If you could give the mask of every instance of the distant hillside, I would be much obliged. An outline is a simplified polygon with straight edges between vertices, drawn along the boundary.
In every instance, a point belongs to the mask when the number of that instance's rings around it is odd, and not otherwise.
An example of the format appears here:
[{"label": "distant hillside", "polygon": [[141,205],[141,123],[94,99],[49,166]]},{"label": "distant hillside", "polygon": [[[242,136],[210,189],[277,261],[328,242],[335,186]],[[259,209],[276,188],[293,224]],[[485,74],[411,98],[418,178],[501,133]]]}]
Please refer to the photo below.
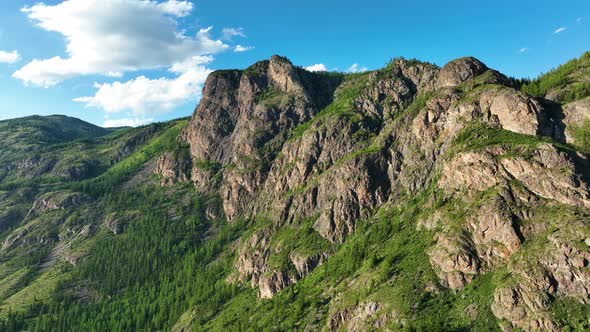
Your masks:
[{"label": "distant hillside", "polygon": [[105,135],[111,132],[111,130],[96,126],[78,119],[61,115],[53,115],[51,116],[31,116],[22,118],[0,121],[0,139],[5,142],[20,144],[50,144],[70,141],[78,139],[93,138]]}]

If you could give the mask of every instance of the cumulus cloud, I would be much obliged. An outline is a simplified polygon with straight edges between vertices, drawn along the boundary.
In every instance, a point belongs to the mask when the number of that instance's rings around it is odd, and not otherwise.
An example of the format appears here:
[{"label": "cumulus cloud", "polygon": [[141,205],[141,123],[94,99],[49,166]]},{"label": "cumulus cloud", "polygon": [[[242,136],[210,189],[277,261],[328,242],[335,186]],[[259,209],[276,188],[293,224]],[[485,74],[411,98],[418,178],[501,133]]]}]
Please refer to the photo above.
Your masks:
[{"label": "cumulus cloud", "polygon": [[[13,77],[38,86],[49,87],[76,76],[97,74],[116,77],[130,71],[163,68],[167,68],[176,63],[182,62],[196,55],[210,55],[224,50],[230,47],[219,40],[212,39],[209,33],[211,28],[202,29],[193,37],[178,29],[178,19],[187,15],[193,10],[192,2],[172,0],[161,2],[142,0],[67,0],[55,5],[38,4],[21,9],[37,26],[47,31],[59,33],[65,37],[67,57],[56,56],[46,59],[35,59],[14,73]],[[134,82],[146,80],[140,77]]]},{"label": "cumulus cloud", "polygon": [[558,34],[563,32],[567,30],[567,28],[565,27],[560,27],[554,31],[554,34]]},{"label": "cumulus cloud", "polygon": [[154,118],[123,118],[119,119],[109,119],[105,120],[102,126],[106,128],[121,127],[136,127],[140,126],[154,122]]},{"label": "cumulus cloud", "polygon": [[325,65],[320,63],[321,64],[316,64],[309,66],[305,67],[305,69],[312,72],[316,72],[327,71],[327,69]]},{"label": "cumulus cloud", "polygon": [[189,15],[193,8],[193,4],[188,1],[182,1],[170,0],[163,3],[157,4],[158,8],[162,10],[162,12],[175,16],[179,17],[183,17]]},{"label": "cumulus cloud", "polygon": [[74,101],[84,103],[86,107],[103,109],[106,113],[117,113],[129,111],[134,115],[141,116],[161,114],[171,110],[190,99],[199,97],[202,85],[211,71],[204,65],[212,61],[212,57],[202,56],[195,56],[185,61],[176,63],[172,65],[169,71],[179,76],[172,78],[163,78],[151,79],[143,76],[124,82],[118,82],[100,84],[95,83],[96,92],[94,96],[90,96],[75,98]]},{"label": "cumulus cloud", "polygon": [[13,50],[15,51],[1,51],[0,49],[0,63],[4,63],[11,64],[18,62],[20,60],[20,56],[18,52],[19,51]]},{"label": "cumulus cloud", "polygon": [[352,66],[347,69],[347,72],[353,73],[364,72],[368,70],[368,68],[360,65],[356,63],[355,62]]},{"label": "cumulus cloud", "polygon": [[254,47],[250,46],[244,46],[237,44],[234,48],[234,52],[239,53],[248,51],[254,49]]},{"label": "cumulus cloud", "polygon": [[240,37],[245,38],[246,36],[244,32],[244,29],[240,27],[241,28],[226,28],[222,29],[222,38],[225,40],[230,41],[235,37]]},{"label": "cumulus cloud", "polygon": [[520,54],[528,52],[529,49],[526,47],[522,47],[524,48],[519,49],[518,53],[522,53]]}]

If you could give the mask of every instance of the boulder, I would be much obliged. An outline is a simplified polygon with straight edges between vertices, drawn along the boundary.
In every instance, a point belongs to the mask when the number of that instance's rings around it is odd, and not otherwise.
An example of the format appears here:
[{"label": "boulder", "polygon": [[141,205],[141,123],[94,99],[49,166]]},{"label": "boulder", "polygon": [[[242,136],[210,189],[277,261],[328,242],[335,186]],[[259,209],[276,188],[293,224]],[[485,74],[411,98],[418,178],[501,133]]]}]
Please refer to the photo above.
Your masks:
[{"label": "boulder", "polygon": [[454,87],[470,79],[472,79],[482,74],[488,70],[487,66],[474,57],[464,57],[462,58],[456,59],[446,64],[440,71],[438,78],[438,87]]}]

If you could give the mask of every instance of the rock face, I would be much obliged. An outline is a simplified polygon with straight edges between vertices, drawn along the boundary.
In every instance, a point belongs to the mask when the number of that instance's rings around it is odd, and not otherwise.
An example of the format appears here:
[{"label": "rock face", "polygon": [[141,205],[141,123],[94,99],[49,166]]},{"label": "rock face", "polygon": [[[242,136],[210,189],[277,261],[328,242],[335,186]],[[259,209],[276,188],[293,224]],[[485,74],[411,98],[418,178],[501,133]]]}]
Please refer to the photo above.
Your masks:
[{"label": "rock face", "polygon": [[[574,236],[572,226],[563,226],[563,233],[546,236],[547,221],[539,222],[551,207],[590,210],[587,156],[556,142],[573,142],[567,130],[587,117],[587,99],[558,110],[548,101],[531,97],[515,88],[516,83],[472,57],[457,59],[440,68],[426,63],[397,59],[382,70],[352,77],[308,72],[275,55],[246,69],[215,72],[206,81],[202,100],[178,140],[190,150],[190,156],[170,153],[159,158],[156,172],[162,176],[162,185],[191,180],[199,190],[221,198],[224,214],[230,221],[259,220],[261,227],[239,242],[231,282],[249,282],[265,299],[303,278],[330,258],[332,248],[341,244],[357,229],[359,220],[368,220],[379,207],[431,189],[445,204],[430,207],[430,214],[416,224],[434,234],[427,254],[441,286],[458,291],[482,274],[504,267],[520,277],[496,289],[492,309],[504,329],[519,328],[527,330],[558,328],[546,310],[554,296],[573,296],[588,301],[588,246],[578,247],[572,244],[590,238],[583,221]],[[378,303],[368,303],[335,312],[328,321],[328,329],[364,330],[371,320],[373,329],[394,318],[381,315]],[[531,242],[547,242],[548,253],[538,260],[538,267],[514,263]],[[317,235],[317,244],[299,243],[296,239]],[[285,242],[285,227],[296,235]]]},{"label": "rock face", "polygon": [[290,254],[290,260],[295,267],[297,271],[300,278],[302,278],[309,274],[313,269],[320,265],[329,257],[327,253],[319,253],[308,256],[303,255],[295,253]]},{"label": "rock face", "polygon": [[43,158],[38,155],[33,155],[17,162],[14,166],[16,173],[20,176],[28,178],[32,178],[40,176],[51,171],[56,164],[57,160],[53,158]]},{"label": "rock face", "polygon": [[[29,219],[34,221],[16,229],[5,238],[0,249],[0,255],[6,255],[11,251],[19,248],[25,250],[35,247],[46,247],[61,240],[62,234],[58,234],[57,230],[64,220],[64,216],[73,210],[80,207],[89,202],[89,197],[80,193],[65,191],[56,191],[39,195],[35,200],[24,219]],[[78,233],[81,229],[70,229],[65,233]],[[89,228],[86,233],[90,232]]]},{"label": "rock face", "polygon": [[280,271],[275,271],[269,276],[260,279],[259,283],[260,293],[260,298],[272,298],[273,295],[290,284],[296,281],[294,278],[288,276],[286,272]]},{"label": "rock face", "polygon": [[487,90],[480,96],[480,104],[484,110],[487,110],[499,123],[503,128],[514,132],[531,135],[535,135],[539,134],[549,136],[551,135],[551,128],[547,125],[548,120],[547,116],[539,102],[519,92],[509,89],[504,88],[497,90],[493,89]]},{"label": "rock face", "polygon": [[258,287],[261,275],[267,271],[266,266],[266,262],[270,253],[267,246],[269,241],[268,232],[262,232],[255,232],[241,248],[241,250],[238,255],[238,260],[235,265],[238,275],[238,281],[243,282],[250,279],[252,287]]},{"label": "rock face", "polygon": [[76,180],[80,180],[85,179],[91,176],[93,170],[96,166],[98,162],[90,160],[85,160],[80,162],[76,165],[71,165],[64,167],[58,171],[54,172],[57,176],[69,179]]},{"label": "rock face", "polygon": [[515,327],[527,330],[541,330],[556,331],[561,330],[560,326],[554,322],[549,309],[552,297],[567,297],[574,298],[583,303],[588,303],[590,298],[589,289],[590,281],[587,269],[590,252],[587,248],[583,249],[575,249],[556,236],[550,236],[546,247],[541,250],[545,257],[539,257],[538,265],[529,266],[521,261],[521,265],[511,266],[511,271],[519,278],[506,286],[497,288],[494,294],[494,300],[491,307],[496,317],[507,320],[508,324],[502,326],[504,330],[510,330]]},{"label": "rock face", "polygon": [[363,303],[356,306],[340,310],[331,315],[328,321],[328,329],[331,331],[338,331],[342,330],[351,331],[362,331],[382,329],[390,323],[393,322],[399,323],[396,318],[396,314],[393,312],[388,313],[380,307],[379,303],[375,302],[369,302],[367,303]]},{"label": "rock face", "polygon": [[480,61],[472,57],[467,57],[463,58],[457,59],[448,63],[442,68],[438,77],[438,86],[443,87],[454,87],[468,80],[476,77],[484,73],[488,68]]},{"label": "rock face", "polygon": [[[325,91],[312,90],[313,84],[304,85],[305,81],[317,79],[313,75],[295,67],[286,59],[278,56],[273,56],[270,60],[257,63],[245,71],[230,71],[213,73],[207,80],[203,93],[203,98],[181,138],[189,144],[192,158],[197,161],[211,165],[221,165],[225,167],[223,181],[219,188],[226,217],[230,220],[245,212],[248,207],[245,203],[256,195],[266,178],[269,164],[275,157],[286,138],[287,132],[299,124],[309,120],[329,100],[333,89],[328,81]],[[206,188],[214,175],[211,171],[208,175],[196,162],[193,168],[194,180],[199,187]]]},{"label": "rock face", "polygon": [[[454,160],[444,166],[440,184],[444,190],[463,190],[467,193],[477,192],[516,179],[526,186],[529,190],[537,196],[555,200],[564,204],[577,206],[590,207],[588,185],[585,180],[583,173],[578,172],[577,169],[585,169],[589,163],[585,157],[558,150],[553,145],[541,144],[533,151],[507,158],[505,157],[514,151],[507,151],[501,148],[488,149],[483,152],[474,153],[470,152],[458,155]],[[455,169],[462,169],[461,173],[457,174]]]},{"label": "rock face", "polygon": [[511,255],[520,249],[523,240],[520,228],[516,222],[516,217],[510,207],[516,205],[514,198],[510,197],[509,190],[505,190],[482,206],[471,216],[467,218],[469,223],[467,228],[470,232],[479,259],[488,267],[498,266],[507,262]]},{"label": "rock face", "polygon": [[35,201],[29,213],[30,214],[36,213],[41,213],[53,210],[65,209],[77,206],[84,203],[88,199],[83,195],[78,193],[60,192],[54,192],[52,193],[44,194]]},{"label": "rock face", "polygon": [[158,158],[155,173],[160,175],[162,177],[161,182],[162,185],[169,185],[175,182],[185,182],[190,181],[186,173],[190,174],[190,159],[178,152],[173,153],[171,152],[165,154]]},{"label": "rock face", "polygon": [[269,261],[271,260],[273,255],[281,254],[281,248],[284,244],[274,245],[271,236],[272,232],[268,230],[256,231],[250,237],[245,239],[238,253],[238,259],[235,264],[236,272],[235,276],[231,277],[230,282],[234,279],[239,282],[243,282],[250,281],[251,286],[260,290],[259,294],[261,298],[270,298],[276,293],[285,287],[296,282],[300,279],[306,276],[315,268],[323,263],[330,255],[325,252],[318,252],[310,255],[297,252],[291,252],[288,256],[288,263],[294,267],[295,271],[283,271],[272,266]]}]

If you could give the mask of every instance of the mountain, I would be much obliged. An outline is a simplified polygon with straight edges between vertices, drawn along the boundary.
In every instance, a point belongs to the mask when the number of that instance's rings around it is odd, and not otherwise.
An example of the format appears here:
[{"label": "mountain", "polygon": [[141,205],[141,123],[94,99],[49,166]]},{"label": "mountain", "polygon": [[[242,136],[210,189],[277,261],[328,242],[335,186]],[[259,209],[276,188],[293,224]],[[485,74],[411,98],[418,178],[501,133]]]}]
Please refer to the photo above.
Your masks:
[{"label": "mountain", "polygon": [[128,331],[133,330],[212,331],[301,331],[493,330],[590,330],[590,122],[590,52],[533,80],[515,80],[468,56],[442,66],[397,57],[381,70],[354,74],[311,72],[293,65],[286,57],[274,56],[242,70],[213,71],[205,83],[202,98],[191,118],[108,132],[68,118],[11,119],[20,126],[0,122],[2,137],[13,138],[10,149],[0,155],[0,312],[0,330]]},{"label": "mountain", "polygon": [[[0,153],[0,159],[4,162],[2,166],[17,166],[13,163],[26,155],[33,158],[51,145],[77,140],[81,140],[94,138],[106,135],[111,131],[74,118],[58,115],[44,117],[38,116],[33,116],[17,119],[0,121],[0,139],[3,143],[3,147]],[[26,176],[29,176],[43,171],[43,167],[49,167],[49,165],[38,165],[40,169],[35,170],[23,169],[21,173]],[[6,176],[6,167],[0,170],[0,179]],[[20,166],[25,167],[22,163]]]},{"label": "mountain", "polygon": [[23,118],[0,121],[0,132],[3,142],[7,141],[11,143],[46,145],[71,141],[81,139],[94,138],[108,134],[110,130],[73,118],[61,115],[53,115],[49,116],[31,116]]}]

